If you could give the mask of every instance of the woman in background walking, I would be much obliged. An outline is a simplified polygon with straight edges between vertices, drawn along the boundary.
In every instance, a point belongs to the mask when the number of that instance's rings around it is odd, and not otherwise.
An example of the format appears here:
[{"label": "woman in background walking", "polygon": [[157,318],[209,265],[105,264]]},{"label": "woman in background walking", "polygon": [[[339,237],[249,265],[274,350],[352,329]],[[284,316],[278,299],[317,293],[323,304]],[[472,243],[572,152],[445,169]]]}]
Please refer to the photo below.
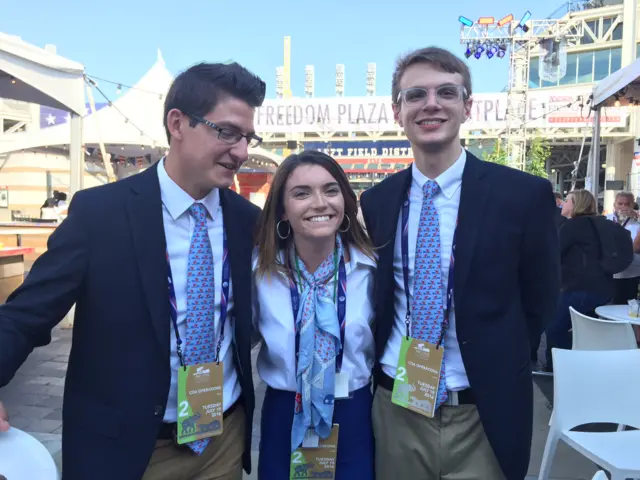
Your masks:
[{"label": "woman in background walking", "polygon": [[607,304],[614,294],[614,283],[613,276],[604,271],[600,263],[601,255],[600,242],[594,222],[597,212],[595,199],[591,193],[585,190],[577,190],[568,195],[562,209],[562,215],[568,217],[559,230],[559,238],[561,257],[561,294],[556,315],[546,330],[547,340],[546,354],[548,371],[553,371],[551,348],[572,349],[571,321],[569,307],[589,316],[595,316],[595,308]]}]

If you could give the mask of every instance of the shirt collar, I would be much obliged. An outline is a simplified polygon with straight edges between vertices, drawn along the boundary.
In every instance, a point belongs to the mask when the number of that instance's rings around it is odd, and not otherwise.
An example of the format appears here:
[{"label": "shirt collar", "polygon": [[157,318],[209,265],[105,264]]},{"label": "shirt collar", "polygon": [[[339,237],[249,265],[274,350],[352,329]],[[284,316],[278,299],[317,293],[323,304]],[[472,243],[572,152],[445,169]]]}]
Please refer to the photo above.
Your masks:
[{"label": "shirt collar", "polygon": [[350,260],[349,264],[351,268],[351,270],[355,269],[359,265],[376,268],[376,258],[375,253],[373,259],[371,258],[359,249],[352,245],[349,249]]},{"label": "shirt collar", "polygon": [[[448,199],[451,199],[461,184],[464,169],[466,162],[466,151],[463,147],[461,153],[455,162],[448,169],[438,176],[435,180],[444,196]],[[412,170],[413,184],[422,190],[424,184],[430,179],[420,172],[415,163],[412,164]]]},{"label": "shirt collar", "polygon": [[167,209],[173,219],[176,220],[191,207],[194,203],[200,203],[204,205],[213,220],[220,204],[219,189],[213,189],[201,200],[196,201],[170,178],[166,171],[163,158],[159,163],[157,170],[161,193],[162,202]]},{"label": "shirt collar", "polygon": [[[374,258],[371,258],[359,249],[354,247],[349,247],[349,253],[350,259],[349,263],[345,266],[347,274],[356,269],[359,265],[374,268],[377,266],[377,257],[374,252]],[[252,270],[254,274],[257,271],[258,261],[258,249],[255,247],[252,256]],[[285,263],[284,250],[280,250],[277,257],[279,262]],[[286,273],[280,272],[286,277]]]}]

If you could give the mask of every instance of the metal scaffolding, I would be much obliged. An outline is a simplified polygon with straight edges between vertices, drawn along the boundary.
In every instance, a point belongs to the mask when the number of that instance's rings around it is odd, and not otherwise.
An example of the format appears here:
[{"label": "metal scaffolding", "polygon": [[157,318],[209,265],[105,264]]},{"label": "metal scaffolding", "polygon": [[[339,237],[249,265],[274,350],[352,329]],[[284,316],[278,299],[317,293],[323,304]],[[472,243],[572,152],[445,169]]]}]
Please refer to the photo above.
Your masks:
[{"label": "metal scaffolding", "polygon": [[527,98],[529,87],[529,67],[532,52],[541,41],[549,39],[571,43],[577,42],[583,35],[583,21],[570,17],[562,19],[528,20],[521,24],[514,22],[512,17],[508,23],[494,22],[489,24],[485,17],[476,22],[465,20],[472,25],[461,24],[460,42],[467,45],[467,57],[474,55],[479,59],[484,55],[491,59],[494,55],[499,57],[509,50],[510,61],[506,118],[507,155],[511,166],[523,170],[525,166],[527,139]]}]

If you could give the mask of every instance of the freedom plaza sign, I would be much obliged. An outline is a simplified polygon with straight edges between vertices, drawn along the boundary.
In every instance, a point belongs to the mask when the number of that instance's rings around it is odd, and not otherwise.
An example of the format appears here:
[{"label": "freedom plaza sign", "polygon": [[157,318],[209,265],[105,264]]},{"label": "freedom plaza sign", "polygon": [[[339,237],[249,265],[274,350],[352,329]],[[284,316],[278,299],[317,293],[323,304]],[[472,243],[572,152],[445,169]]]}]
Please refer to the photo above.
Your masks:
[{"label": "freedom plaza sign", "polygon": [[[399,131],[401,127],[395,122],[390,97],[318,98],[266,99],[262,107],[257,109],[255,117],[255,129],[259,133],[330,132],[350,132],[359,131],[376,132]],[[589,89],[568,88],[538,91],[529,91],[526,117],[527,126],[531,128],[586,127],[592,125],[593,115],[586,103],[589,95]],[[463,131],[506,128],[507,92],[474,94],[470,119],[461,126]],[[628,114],[624,108],[606,108],[602,117],[602,125],[622,127],[626,125]]]}]

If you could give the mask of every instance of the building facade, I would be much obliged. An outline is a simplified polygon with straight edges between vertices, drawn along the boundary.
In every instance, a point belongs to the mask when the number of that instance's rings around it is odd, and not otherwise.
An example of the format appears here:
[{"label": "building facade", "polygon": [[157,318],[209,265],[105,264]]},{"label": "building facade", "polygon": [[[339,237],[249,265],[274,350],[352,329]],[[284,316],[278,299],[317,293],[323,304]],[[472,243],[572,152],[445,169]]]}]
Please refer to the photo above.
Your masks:
[{"label": "building facade", "polygon": [[[558,65],[545,64],[543,55],[532,52],[529,71],[529,87],[531,93],[548,91],[559,92],[578,87],[592,88],[598,82],[635,60],[640,52],[640,31],[637,24],[640,5],[637,0],[609,0],[599,7],[597,2],[590,2],[585,9],[568,13],[565,17],[580,23],[583,33],[582,37],[565,45],[563,55]],[[638,196],[640,192],[638,154],[638,114],[636,108],[627,108],[624,125],[606,126],[602,132],[601,171],[600,175],[601,201],[605,209],[611,208],[615,191],[622,187],[631,190]],[[579,179],[584,177],[592,132],[589,122],[581,135],[569,140],[554,142],[554,150],[548,166],[558,191],[568,192],[575,184],[574,170],[578,170],[578,188],[584,184]],[[604,117],[617,116],[615,109],[605,109]]]}]

